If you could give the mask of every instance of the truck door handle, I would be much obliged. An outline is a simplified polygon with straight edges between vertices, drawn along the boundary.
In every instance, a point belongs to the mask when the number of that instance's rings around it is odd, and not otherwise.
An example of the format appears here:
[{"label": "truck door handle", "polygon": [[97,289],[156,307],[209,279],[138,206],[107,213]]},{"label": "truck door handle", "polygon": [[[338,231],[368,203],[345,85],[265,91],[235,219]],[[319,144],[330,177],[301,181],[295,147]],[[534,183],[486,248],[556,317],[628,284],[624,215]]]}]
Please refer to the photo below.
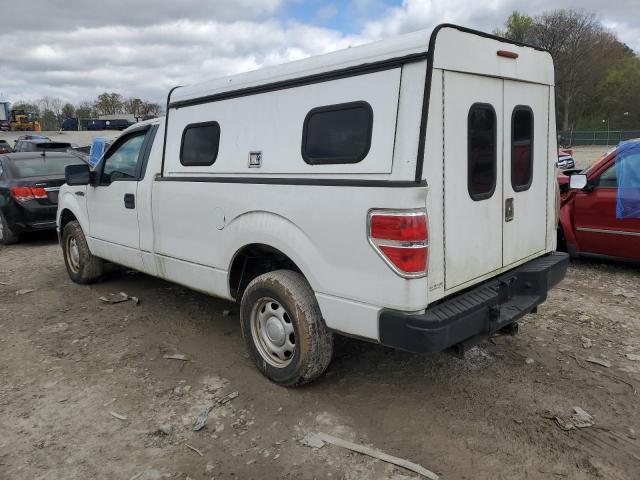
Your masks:
[{"label": "truck door handle", "polygon": [[135,195],[130,193],[128,193],[124,195],[124,202],[125,208],[130,209],[135,209]]},{"label": "truck door handle", "polygon": [[514,216],[514,199],[512,198],[507,198],[505,201],[505,222],[509,222],[513,220]]}]

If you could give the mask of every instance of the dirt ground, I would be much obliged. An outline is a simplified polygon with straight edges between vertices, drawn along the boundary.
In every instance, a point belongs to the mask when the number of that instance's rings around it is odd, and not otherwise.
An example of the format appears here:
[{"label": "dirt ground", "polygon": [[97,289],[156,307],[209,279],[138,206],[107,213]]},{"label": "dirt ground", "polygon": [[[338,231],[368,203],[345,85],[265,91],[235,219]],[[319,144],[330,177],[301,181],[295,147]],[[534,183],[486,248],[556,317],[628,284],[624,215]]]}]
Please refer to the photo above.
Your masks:
[{"label": "dirt ground", "polygon": [[[67,277],[54,235],[39,235],[14,246],[0,248],[0,479],[267,479],[418,479],[409,471],[330,445],[315,450],[299,442],[309,432],[324,432],[411,460],[439,474],[442,479],[640,479],[640,340],[640,272],[637,267],[589,261],[572,262],[568,276],[535,315],[526,316],[516,337],[500,336],[472,350],[464,361],[445,354],[430,356],[413,355],[346,338],[336,338],[335,358],[325,378],[297,391],[276,386],[261,376],[245,354],[235,306],[141,274],[114,269],[103,282],[90,286],[74,285]],[[569,430],[573,406],[592,414],[594,425]],[[112,305],[99,301],[100,296],[121,291],[141,299]],[[191,430],[197,415],[213,404],[204,429]],[[163,358],[175,354],[185,354],[187,361]],[[235,391],[239,395],[225,403],[225,396]],[[588,362],[590,356],[609,367]]]}]

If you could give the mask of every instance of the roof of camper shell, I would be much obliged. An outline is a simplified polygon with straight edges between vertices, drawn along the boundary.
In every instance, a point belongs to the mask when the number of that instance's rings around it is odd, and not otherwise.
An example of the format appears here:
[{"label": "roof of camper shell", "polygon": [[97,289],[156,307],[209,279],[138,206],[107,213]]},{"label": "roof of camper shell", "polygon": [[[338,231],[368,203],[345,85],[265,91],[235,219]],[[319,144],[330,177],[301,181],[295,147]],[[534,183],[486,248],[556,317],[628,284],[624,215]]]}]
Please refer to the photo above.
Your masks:
[{"label": "roof of camper shell", "polygon": [[171,95],[171,102],[180,102],[244,88],[249,88],[269,83],[278,82],[350,67],[418,54],[426,54],[431,30],[422,30],[384,40],[307,58],[300,60],[216,79],[176,89]]}]

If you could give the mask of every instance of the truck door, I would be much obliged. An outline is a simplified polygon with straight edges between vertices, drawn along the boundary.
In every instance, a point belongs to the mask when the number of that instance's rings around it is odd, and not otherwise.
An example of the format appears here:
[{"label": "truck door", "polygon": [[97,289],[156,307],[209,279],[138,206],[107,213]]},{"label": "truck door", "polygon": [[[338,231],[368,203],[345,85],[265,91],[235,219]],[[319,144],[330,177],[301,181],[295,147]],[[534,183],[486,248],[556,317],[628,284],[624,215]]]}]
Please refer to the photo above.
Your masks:
[{"label": "truck door", "polygon": [[503,80],[445,71],[444,76],[444,177],[445,289],[454,288],[502,268],[503,179],[502,156],[503,132]]},{"label": "truck door", "polygon": [[544,250],[546,245],[547,203],[547,182],[549,170],[552,166],[548,160],[548,120],[549,86],[504,80],[503,116],[504,120],[503,171],[503,210],[504,214],[502,266],[507,267]]},{"label": "truck door", "polygon": [[472,75],[446,71],[444,75],[444,148],[445,290],[463,287],[543,251],[546,244],[547,207],[548,149],[548,124],[549,86]]},{"label": "truck door", "polygon": [[96,170],[98,178],[97,184],[87,189],[87,201],[91,238],[95,255],[135,269],[142,269],[142,259],[140,249],[140,240],[138,220],[137,197],[138,182],[144,177],[144,170],[155,130],[148,127],[133,131],[119,138],[106,153]]}]

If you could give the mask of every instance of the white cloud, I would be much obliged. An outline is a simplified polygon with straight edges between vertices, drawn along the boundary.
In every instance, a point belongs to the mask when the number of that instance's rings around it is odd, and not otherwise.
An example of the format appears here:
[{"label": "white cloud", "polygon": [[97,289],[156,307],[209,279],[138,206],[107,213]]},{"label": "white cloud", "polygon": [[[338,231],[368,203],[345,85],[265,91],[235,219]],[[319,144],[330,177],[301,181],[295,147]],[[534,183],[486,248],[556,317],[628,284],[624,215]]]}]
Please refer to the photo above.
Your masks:
[{"label": "white cloud", "polygon": [[480,2],[470,2],[466,0],[403,0],[402,6],[390,8],[381,19],[370,22],[365,25],[363,32],[365,36],[380,38],[426,28],[432,28],[441,23],[452,23],[475,27],[484,26],[484,19],[488,17],[496,17],[497,23],[493,22],[490,30],[504,22],[509,11],[505,6],[514,2],[501,0],[491,0]]},{"label": "white cloud", "polygon": [[[335,29],[319,27],[281,18],[287,13],[286,4],[297,0],[116,0],[89,3],[85,0],[31,0],[28,11],[16,0],[5,0],[0,38],[4,60],[0,64],[0,95],[10,100],[33,99],[48,95],[75,101],[92,98],[104,91],[116,91],[126,96],[136,96],[162,102],[171,86],[189,84],[220,76],[324,53],[364,42],[449,22],[489,31],[503,24],[511,11],[517,10],[533,15],[556,8],[580,8],[600,14],[603,23],[631,47],[640,53],[640,19],[635,15],[639,0],[618,0],[604,4],[599,0],[559,0],[404,0],[400,6],[388,8],[379,0],[328,1],[317,5],[315,20],[321,22],[338,19],[340,24],[346,23],[339,15],[349,15],[348,21],[360,33],[347,35]],[[375,17],[367,22],[367,15]]]},{"label": "white cloud", "polygon": [[103,91],[115,91],[127,96],[136,96],[162,102],[171,86],[191,84],[208,79],[324,53],[363,42],[361,37],[344,35],[334,30],[310,26],[293,22],[285,24],[278,21],[238,21],[232,22],[179,20],[174,22],[137,27],[119,25],[75,29],[71,31],[33,32],[29,42],[23,42],[19,36],[8,34],[0,35],[0,44],[15,55],[11,60],[0,65],[0,78],[21,78],[22,82],[4,83],[2,94],[11,100],[39,98],[45,95],[58,96],[74,102],[84,99],[91,99]]},{"label": "white cloud", "polygon": [[637,0],[619,0],[607,3],[600,0],[581,0],[577,5],[575,0],[487,0],[483,1],[457,0],[403,0],[401,6],[389,8],[385,14],[379,19],[368,22],[363,29],[363,36],[374,38],[381,38],[426,28],[431,28],[441,23],[453,23],[490,32],[503,25],[510,13],[516,10],[534,16],[546,11],[558,9],[576,9],[594,13],[599,16],[605,26],[609,27],[623,41],[636,51],[640,53],[640,18],[636,14],[640,6]]}]

